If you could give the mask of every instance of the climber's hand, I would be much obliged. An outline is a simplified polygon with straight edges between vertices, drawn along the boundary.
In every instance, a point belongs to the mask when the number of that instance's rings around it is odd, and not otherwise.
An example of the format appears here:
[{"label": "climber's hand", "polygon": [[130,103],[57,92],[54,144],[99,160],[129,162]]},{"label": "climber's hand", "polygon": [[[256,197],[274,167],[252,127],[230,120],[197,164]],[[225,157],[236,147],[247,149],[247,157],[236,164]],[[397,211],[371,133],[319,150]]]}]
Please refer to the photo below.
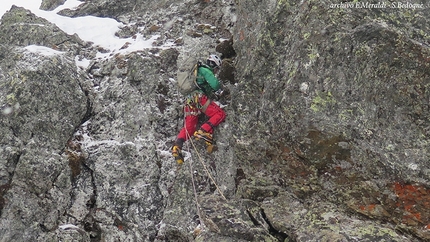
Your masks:
[{"label": "climber's hand", "polygon": [[221,89],[220,89],[215,92],[214,93],[216,96],[218,100],[222,95],[224,91]]}]

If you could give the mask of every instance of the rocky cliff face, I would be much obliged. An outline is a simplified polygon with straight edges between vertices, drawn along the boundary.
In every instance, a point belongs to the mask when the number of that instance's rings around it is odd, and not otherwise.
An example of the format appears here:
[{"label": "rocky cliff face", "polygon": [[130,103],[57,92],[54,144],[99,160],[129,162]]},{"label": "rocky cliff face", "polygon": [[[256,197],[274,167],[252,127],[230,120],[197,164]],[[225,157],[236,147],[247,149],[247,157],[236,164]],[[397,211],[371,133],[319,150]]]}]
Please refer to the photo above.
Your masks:
[{"label": "rocky cliff face", "polygon": [[[429,128],[430,6],[424,1],[411,1],[404,9],[395,4],[383,7],[343,6],[326,1],[171,1],[86,1],[77,9],[60,11],[65,16],[98,16],[115,18],[125,24],[117,34],[121,38],[158,35],[152,48],[101,58],[96,54],[105,50],[65,33],[53,24],[22,8],[14,7],[2,17],[0,27],[0,227],[1,241],[430,241],[430,202]],[[229,94],[220,99],[228,115],[227,120],[217,128],[215,135],[218,151],[207,155],[202,144],[189,142],[184,148],[187,157],[183,166],[178,167],[170,154],[170,147],[182,125],[181,98],[174,81],[177,65],[190,58],[203,58],[209,53],[217,53],[225,58],[220,78]],[[54,9],[65,2],[44,0],[41,9]],[[92,60],[86,68],[77,67],[76,60]],[[168,41],[175,44],[170,49],[162,46]]]}]

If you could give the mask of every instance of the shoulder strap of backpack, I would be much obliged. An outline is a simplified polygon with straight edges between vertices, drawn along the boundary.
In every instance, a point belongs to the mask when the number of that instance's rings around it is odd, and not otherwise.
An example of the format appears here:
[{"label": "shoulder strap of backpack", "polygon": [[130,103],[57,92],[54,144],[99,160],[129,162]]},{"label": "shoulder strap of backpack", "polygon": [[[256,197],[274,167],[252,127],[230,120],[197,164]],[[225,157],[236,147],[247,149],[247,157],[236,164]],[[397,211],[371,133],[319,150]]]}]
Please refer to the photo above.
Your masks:
[{"label": "shoulder strap of backpack", "polygon": [[198,61],[197,64],[194,65],[192,70],[193,80],[195,85],[198,89],[202,89],[201,88],[198,84],[197,82],[198,74],[198,70],[200,66],[200,61]]},{"label": "shoulder strap of backpack", "polygon": [[204,67],[208,69],[212,70],[212,68],[205,64],[201,61],[199,59],[198,63],[198,67]]}]

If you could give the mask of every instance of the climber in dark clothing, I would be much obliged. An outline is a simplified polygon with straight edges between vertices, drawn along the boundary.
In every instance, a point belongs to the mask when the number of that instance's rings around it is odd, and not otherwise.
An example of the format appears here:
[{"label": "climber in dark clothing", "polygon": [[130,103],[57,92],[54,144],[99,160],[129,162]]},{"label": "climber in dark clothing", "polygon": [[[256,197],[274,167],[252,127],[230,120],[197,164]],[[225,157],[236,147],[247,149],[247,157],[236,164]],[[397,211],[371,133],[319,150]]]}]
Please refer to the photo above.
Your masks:
[{"label": "climber in dark clothing", "polygon": [[[226,116],[225,112],[214,102],[207,97],[213,93],[218,96],[222,94],[221,86],[214,74],[219,70],[222,64],[222,60],[216,55],[210,55],[207,60],[205,65],[199,66],[197,74],[197,83],[200,88],[186,96],[184,111],[185,115],[184,126],[179,133],[172,149],[172,154],[175,158],[178,164],[183,164],[183,157],[181,151],[184,142],[191,136],[198,140],[200,139],[204,140],[209,149],[213,144],[213,139],[212,135],[215,127],[225,120]],[[196,132],[196,127],[198,122],[199,116],[202,113],[210,118]]]}]

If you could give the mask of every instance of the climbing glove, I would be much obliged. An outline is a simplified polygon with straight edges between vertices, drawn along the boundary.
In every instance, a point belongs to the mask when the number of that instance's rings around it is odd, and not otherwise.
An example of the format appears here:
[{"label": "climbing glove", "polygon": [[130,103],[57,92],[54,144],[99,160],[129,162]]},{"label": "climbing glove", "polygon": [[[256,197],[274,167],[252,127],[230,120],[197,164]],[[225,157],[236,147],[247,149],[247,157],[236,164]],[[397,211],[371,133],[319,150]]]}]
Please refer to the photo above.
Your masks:
[{"label": "climbing glove", "polygon": [[219,89],[215,92],[216,95],[219,96],[223,94],[223,90],[221,88]]},{"label": "climbing glove", "polygon": [[184,164],[183,163],[184,160],[181,152],[181,148],[177,145],[174,145],[172,149],[172,154],[176,161],[178,165]]},{"label": "climbing glove", "polygon": [[201,139],[205,141],[206,145],[212,145],[213,143],[213,139],[212,134],[211,134],[200,129],[194,132],[194,136],[196,140],[200,140]]},{"label": "climbing glove", "polygon": [[224,91],[220,88],[221,89],[219,89],[215,92],[214,93],[217,99],[220,99],[223,94]]}]

